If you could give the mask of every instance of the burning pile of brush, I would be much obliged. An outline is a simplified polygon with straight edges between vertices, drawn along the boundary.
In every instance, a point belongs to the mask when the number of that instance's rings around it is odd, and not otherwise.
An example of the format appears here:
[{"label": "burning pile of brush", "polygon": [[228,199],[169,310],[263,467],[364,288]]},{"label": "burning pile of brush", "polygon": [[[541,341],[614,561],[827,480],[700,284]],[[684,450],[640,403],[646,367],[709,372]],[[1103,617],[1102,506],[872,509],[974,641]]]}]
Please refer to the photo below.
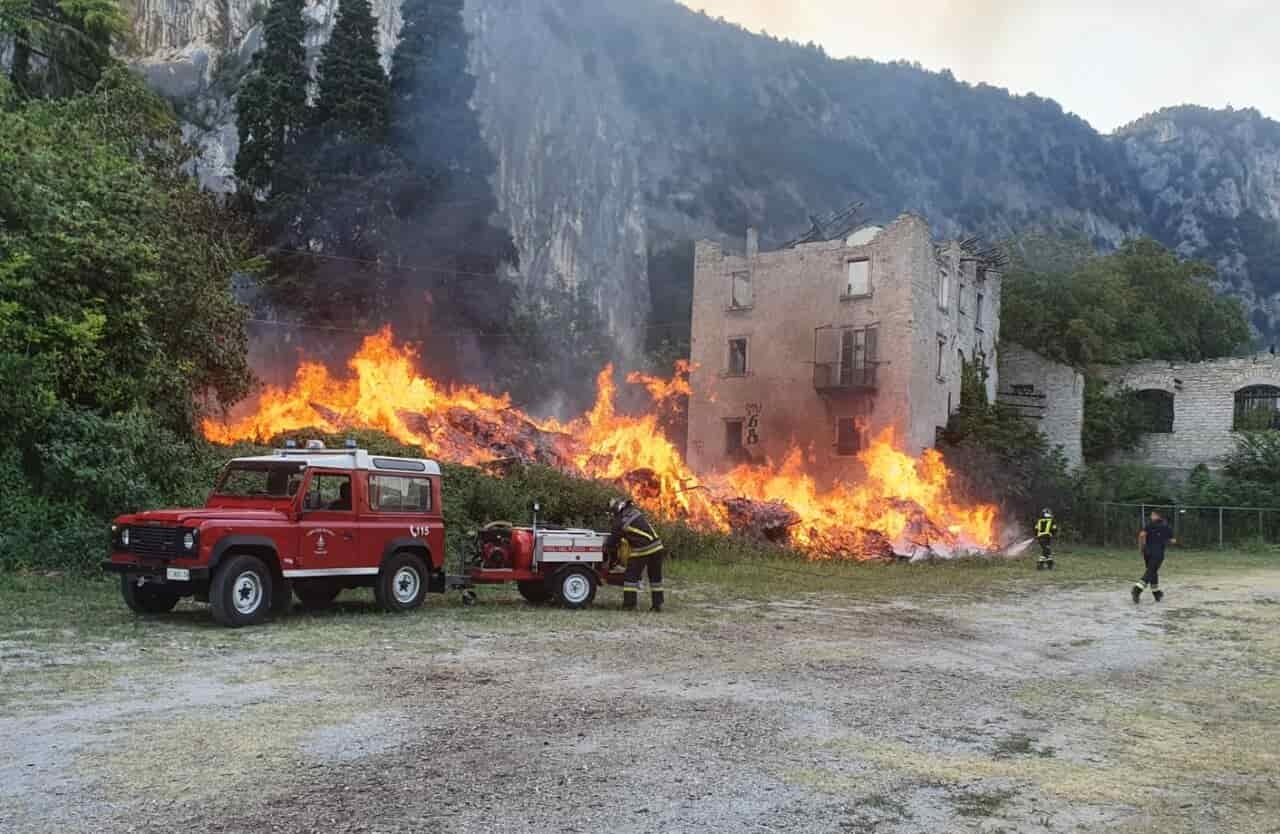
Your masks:
[{"label": "burning pile of brush", "polygon": [[656,409],[640,416],[617,413],[612,368],[604,368],[597,380],[597,399],[592,410],[568,422],[536,418],[512,406],[508,397],[491,395],[469,386],[446,386],[418,372],[417,357],[410,348],[396,345],[389,329],[369,337],[349,363],[351,375],[337,378],[319,363],[303,362],[289,388],[268,387],[238,415],[225,421],[207,420],[202,429],[211,441],[264,440],[279,434],[314,427],[333,434],[358,429],[378,429],[439,459],[474,464],[517,462],[544,464],[578,476],[615,482],[657,512],[706,528],[733,532],[761,541],[794,545],[817,558],[882,559],[995,551],[997,544],[995,507],[958,501],[949,488],[951,476],[940,456],[928,450],[919,460],[896,450],[891,434],[880,435],[861,456],[869,476],[865,482],[822,489],[804,472],[803,457],[797,449],[776,467],[743,467],[703,482],[662,432],[655,410],[689,394],[687,365],[679,364],[671,381],[633,373],[627,383],[645,388]]}]

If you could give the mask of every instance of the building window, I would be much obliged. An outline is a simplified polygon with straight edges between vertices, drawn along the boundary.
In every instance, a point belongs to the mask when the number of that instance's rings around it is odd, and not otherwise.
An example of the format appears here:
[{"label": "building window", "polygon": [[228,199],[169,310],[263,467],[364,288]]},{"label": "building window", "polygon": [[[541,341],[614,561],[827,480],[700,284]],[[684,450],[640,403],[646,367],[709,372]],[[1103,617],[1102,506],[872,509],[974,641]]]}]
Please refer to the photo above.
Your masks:
[{"label": "building window", "polygon": [[861,329],[843,329],[841,335],[839,374],[839,384],[843,387],[866,384],[874,379],[874,374],[877,361],[877,329],[873,327]]},{"label": "building window", "polygon": [[725,454],[729,456],[740,456],[744,450],[743,438],[744,434],[744,419],[725,419]]},{"label": "building window", "polygon": [[938,308],[946,312],[949,308],[950,280],[949,268],[943,265],[939,265],[937,285],[938,304]]},{"label": "building window", "polygon": [[1149,433],[1172,433],[1174,424],[1174,395],[1166,391],[1155,389],[1147,389],[1136,392],[1136,397],[1140,409],[1142,430]]},{"label": "building window", "polygon": [[842,417],[837,420],[836,454],[840,456],[852,456],[857,454],[863,447],[862,433],[856,417]]},{"label": "building window", "polygon": [[1243,388],[1236,392],[1235,399],[1233,430],[1242,431],[1272,429],[1280,429],[1280,387],[1260,385]]},{"label": "building window", "polygon": [[957,310],[962,315],[966,313],[965,304],[966,285],[962,279],[958,285],[958,297]]},{"label": "building window", "polygon": [[748,340],[744,338],[729,339],[728,365],[727,376],[745,376],[748,371]]},{"label": "building window", "polygon": [[936,373],[939,380],[945,379],[944,374],[944,356],[946,341],[944,338],[938,338],[937,364]]},{"label": "building window", "polygon": [[743,271],[733,273],[731,277],[731,291],[730,308],[735,309],[741,309],[750,308],[753,304],[753,292],[750,272]]},{"label": "building window", "polygon": [[981,293],[977,293],[975,301],[975,329],[981,331],[983,328],[983,309],[984,295]]},{"label": "building window", "polygon": [[850,298],[868,296],[872,293],[869,278],[869,259],[848,261],[847,268],[846,283],[842,294],[842,298]]}]

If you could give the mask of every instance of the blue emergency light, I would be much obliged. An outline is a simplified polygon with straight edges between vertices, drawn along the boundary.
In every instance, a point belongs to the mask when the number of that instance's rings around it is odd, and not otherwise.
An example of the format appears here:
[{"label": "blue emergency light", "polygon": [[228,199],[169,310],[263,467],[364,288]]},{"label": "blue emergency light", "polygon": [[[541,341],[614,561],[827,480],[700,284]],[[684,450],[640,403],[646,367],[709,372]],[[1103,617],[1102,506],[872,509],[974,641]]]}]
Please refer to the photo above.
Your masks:
[{"label": "blue emergency light", "polygon": [[354,437],[349,436],[346,440],[345,446],[349,449],[353,449],[357,448],[357,444]]},{"label": "blue emergency light", "polygon": [[285,449],[296,449],[297,445],[296,441],[292,439],[287,439],[285,442]]}]

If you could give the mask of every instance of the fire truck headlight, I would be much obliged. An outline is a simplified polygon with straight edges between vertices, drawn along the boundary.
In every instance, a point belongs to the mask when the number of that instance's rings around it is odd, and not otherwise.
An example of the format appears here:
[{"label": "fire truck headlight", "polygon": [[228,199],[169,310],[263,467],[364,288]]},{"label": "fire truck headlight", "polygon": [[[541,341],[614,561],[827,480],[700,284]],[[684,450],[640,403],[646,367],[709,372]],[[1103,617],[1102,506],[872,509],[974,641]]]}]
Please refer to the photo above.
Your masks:
[{"label": "fire truck headlight", "polygon": [[128,547],[130,541],[129,528],[125,526],[122,530],[120,534],[120,542],[124,547]]},{"label": "fire truck headlight", "polygon": [[189,531],[185,533],[182,541],[184,549],[189,551],[194,549],[196,537],[194,531]]}]

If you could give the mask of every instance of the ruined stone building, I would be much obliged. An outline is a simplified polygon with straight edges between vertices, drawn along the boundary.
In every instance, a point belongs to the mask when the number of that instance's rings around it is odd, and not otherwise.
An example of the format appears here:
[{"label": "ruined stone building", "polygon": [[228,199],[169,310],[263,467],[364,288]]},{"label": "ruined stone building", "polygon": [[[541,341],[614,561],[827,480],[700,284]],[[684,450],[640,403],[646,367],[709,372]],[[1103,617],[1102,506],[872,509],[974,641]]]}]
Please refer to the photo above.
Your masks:
[{"label": "ruined stone building", "polygon": [[1084,420],[1084,376],[1072,367],[1049,360],[1022,346],[1007,342],[999,346],[997,401],[1015,411],[1043,434],[1051,446],[1060,449],[1070,470],[1083,464],[1082,436]]},{"label": "ruined stone building", "polygon": [[1223,456],[1232,451],[1239,430],[1280,428],[1280,357],[1265,355],[1214,360],[1196,363],[1144,362],[1109,370],[1106,376],[1110,388],[1133,390],[1146,405],[1145,414],[1149,430],[1136,450],[1116,456],[1114,461],[1147,464],[1182,479],[1198,464],[1220,467]]},{"label": "ruined stone building", "polygon": [[747,461],[780,463],[795,446],[808,456],[808,470],[821,480],[858,477],[857,453],[884,429],[893,429],[900,449],[915,454],[930,446],[960,401],[961,361],[978,361],[987,369],[989,396],[995,397],[997,372],[994,366],[1000,307],[1000,278],[973,249],[956,242],[935,243],[924,220],[908,213],[886,227],[866,226],[836,239],[801,243],[762,253],[750,232],[745,254],[727,254],[719,243],[700,241],[696,247],[692,312],[692,383],[687,457],[697,472],[719,471]]}]

